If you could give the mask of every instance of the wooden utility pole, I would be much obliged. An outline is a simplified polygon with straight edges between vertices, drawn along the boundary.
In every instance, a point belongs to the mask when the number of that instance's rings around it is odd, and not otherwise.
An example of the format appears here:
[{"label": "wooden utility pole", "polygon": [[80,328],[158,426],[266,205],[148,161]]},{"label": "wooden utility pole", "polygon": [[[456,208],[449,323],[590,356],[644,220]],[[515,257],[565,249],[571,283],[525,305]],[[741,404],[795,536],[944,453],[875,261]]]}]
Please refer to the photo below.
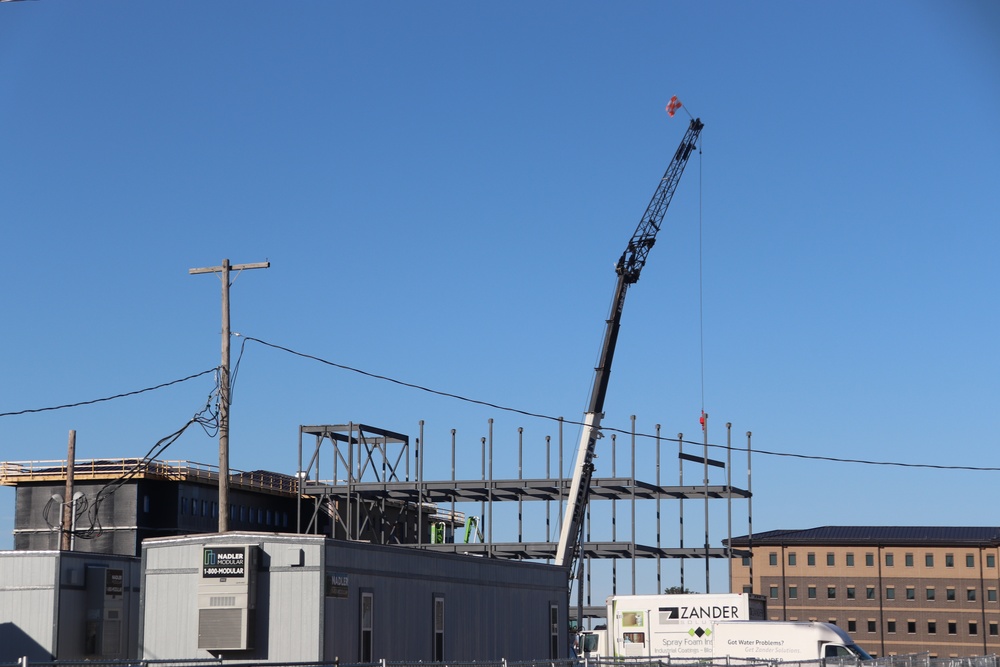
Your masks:
[{"label": "wooden utility pole", "polygon": [[231,265],[228,259],[224,259],[221,266],[189,269],[189,274],[219,273],[222,281],[222,342],[221,349],[222,355],[219,378],[219,489],[218,532],[223,533],[229,531],[229,414],[231,385],[230,380],[230,307],[229,290],[231,285],[230,272],[248,269],[269,268],[269,262],[247,264]]},{"label": "wooden utility pole", "polygon": [[61,538],[60,549],[66,551],[70,550],[72,546],[71,533],[74,527],[73,516],[75,512],[74,491],[74,478],[76,430],[69,430],[65,496],[61,516]]}]

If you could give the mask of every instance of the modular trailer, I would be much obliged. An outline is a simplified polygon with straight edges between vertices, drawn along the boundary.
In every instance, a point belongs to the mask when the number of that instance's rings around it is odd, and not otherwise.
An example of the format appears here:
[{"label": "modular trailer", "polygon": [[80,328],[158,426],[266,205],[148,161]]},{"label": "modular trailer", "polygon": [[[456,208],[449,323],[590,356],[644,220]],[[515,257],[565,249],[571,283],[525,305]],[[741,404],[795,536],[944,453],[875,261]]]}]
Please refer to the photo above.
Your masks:
[{"label": "modular trailer", "polygon": [[150,659],[222,658],[227,661],[261,660],[290,662],[333,661],[352,663],[378,661],[424,661],[523,660],[569,656],[567,571],[563,568],[536,562],[510,561],[332,539],[321,536],[233,532],[221,534],[149,539],[142,544],[141,658]]},{"label": "modular trailer", "polygon": [[129,659],[138,657],[139,559],[134,557],[66,551],[1,551],[0,556],[0,663],[9,663],[27,657],[30,662],[46,662],[54,660],[96,660]]}]

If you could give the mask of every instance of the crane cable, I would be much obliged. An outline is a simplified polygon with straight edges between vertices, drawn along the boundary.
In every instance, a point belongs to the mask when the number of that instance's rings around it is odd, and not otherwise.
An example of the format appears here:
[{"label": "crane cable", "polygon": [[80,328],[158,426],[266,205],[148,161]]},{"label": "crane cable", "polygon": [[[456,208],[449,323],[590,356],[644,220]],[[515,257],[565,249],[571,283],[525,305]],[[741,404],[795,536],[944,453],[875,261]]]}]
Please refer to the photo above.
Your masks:
[{"label": "crane cable", "polygon": [[699,163],[698,230],[699,234],[698,242],[699,260],[698,264],[699,280],[699,329],[700,361],[701,401],[701,424],[704,431],[708,428],[705,422],[705,356],[704,333],[704,301],[703,278],[703,149],[702,140],[698,145]]}]

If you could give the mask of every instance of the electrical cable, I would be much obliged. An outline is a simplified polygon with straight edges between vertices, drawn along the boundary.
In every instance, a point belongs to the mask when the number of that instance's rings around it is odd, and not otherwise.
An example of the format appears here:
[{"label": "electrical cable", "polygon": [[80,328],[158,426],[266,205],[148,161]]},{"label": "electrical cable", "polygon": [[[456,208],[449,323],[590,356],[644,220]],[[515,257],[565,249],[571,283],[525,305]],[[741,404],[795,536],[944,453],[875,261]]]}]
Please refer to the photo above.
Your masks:
[{"label": "electrical cable", "polygon": [[0,417],[5,417],[44,412],[77,407],[99,403],[136,395],[160,389],[176,384],[200,377],[209,373],[215,372],[218,368],[213,368],[179,379],[138,390],[123,393],[112,396],[56,406],[23,410],[11,412],[0,413]]},{"label": "electrical cable", "polygon": [[[444,397],[522,415],[566,424],[582,426],[586,423],[505,406],[427,387],[359,369],[298,351],[250,336],[234,333],[248,341],[253,341],[265,346],[330,366],[380,380]],[[762,455],[828,462],[943,470],[998,472],[1000,467],[961,466],[866,460],[780,452],[754,448],[751,452]],[[657,435],[610,427],[602,425],[600,430],[641,438],[703,446],[732,451],[747,452],[750,448],[700,442]]]},{"label": "electrical cable", "polygon": [[[98,490],[92,503],[87,503],[83,511],[78,511],[78,517],[86,513],[89,519],[89,527],[73,530],[72,534],[82,539],[95,539],[103,534],[99,516],[100,506],[128,481],[145,469],[153,462],[193,424],[198,424],[211,436],[217,433],[219,427],[218,412],[212,408],[213,398],[219,394],[218,375],[216,385],[209,394],[204,407],[198,412],[181,428],[156,442],[131,468],[115,479],[110,481]],[[49,503],[43,512],[48,524],[47,514]]]}]

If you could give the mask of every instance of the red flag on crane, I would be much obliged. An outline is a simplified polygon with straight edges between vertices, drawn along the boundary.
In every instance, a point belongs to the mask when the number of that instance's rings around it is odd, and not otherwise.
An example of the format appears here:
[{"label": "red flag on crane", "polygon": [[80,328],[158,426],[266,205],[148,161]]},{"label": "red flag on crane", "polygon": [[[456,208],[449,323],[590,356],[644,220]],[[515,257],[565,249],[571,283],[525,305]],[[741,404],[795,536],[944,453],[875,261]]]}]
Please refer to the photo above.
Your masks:
[{"label": "red flag on crane", "polygon": [[676,95],[671,97],[666,107],[666,111],[670,117],[673,117],[678,109],[682,106],[680,101]]},{"label": "red flag on crane", "polygon": [[706,429],[706,417],[707,417],[706,413],[702,409],[700,420],[700,424],[703,431],[707,430]]}]

